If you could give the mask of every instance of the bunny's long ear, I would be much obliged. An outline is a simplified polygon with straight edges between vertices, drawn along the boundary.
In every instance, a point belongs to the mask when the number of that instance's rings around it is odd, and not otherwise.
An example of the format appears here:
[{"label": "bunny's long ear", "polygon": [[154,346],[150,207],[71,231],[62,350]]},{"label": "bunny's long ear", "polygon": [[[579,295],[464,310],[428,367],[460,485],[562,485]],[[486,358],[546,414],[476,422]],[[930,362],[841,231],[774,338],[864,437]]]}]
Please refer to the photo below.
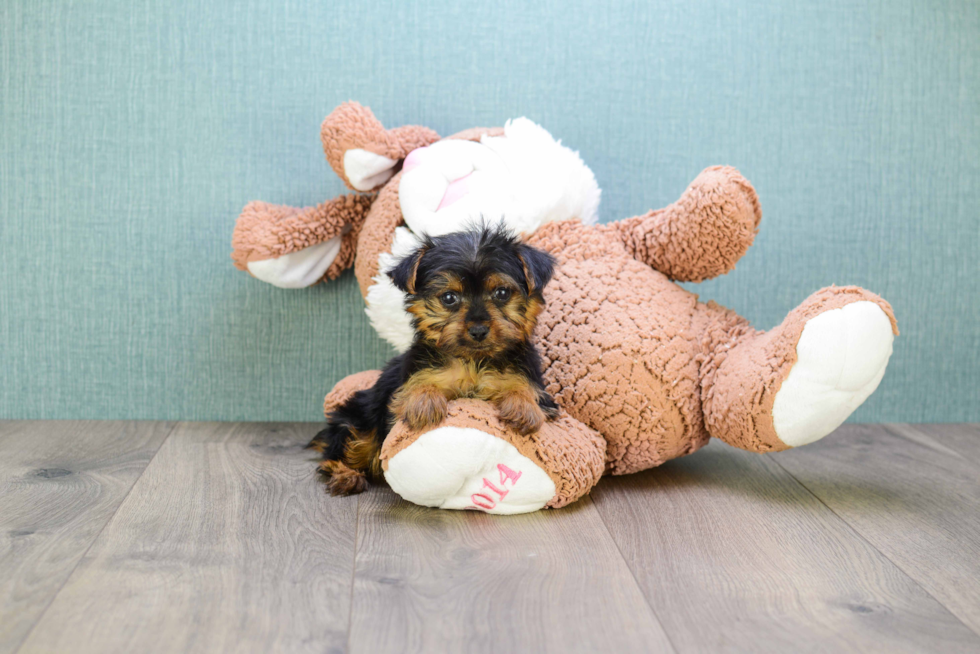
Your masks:
[{"label": "bunny's long ear", "polygon": [[261,202],[251,202],[243,210],[236,223],[232,237],[233,259],[235,266],[261,280],[282,288],[302,288],[322,281],[334,279],[353,263],[357,240],[375,196],[348,194],[323,203],[315,207],[298,208]]},{"label": "bunny's long ear", "polygon": [[374,191],[390,179],[399,163],[413,150],[440,140],[440,136],[429,128],[418,126],[407,126],[386,130],[369,109],[351,100],[337,107],[324,121],[321,127],[321,138],[326,158],[335,172],[351,189],[365,192]]}]

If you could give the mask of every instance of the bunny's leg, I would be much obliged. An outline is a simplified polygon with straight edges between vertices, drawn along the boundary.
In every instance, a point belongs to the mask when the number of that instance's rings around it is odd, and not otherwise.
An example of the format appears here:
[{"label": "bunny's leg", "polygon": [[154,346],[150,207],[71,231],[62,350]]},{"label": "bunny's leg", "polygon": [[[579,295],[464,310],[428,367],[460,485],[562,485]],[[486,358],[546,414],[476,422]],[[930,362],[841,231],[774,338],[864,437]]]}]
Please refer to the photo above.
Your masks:
[{"label": "bunny's leg", "polygon": [[381,459],[386,481],[402,498],[419,505],[449,509],[471,509],[497,514],[525,513],[544,508],[558,508],[573,502],[589,492],[603,474],[605,467],[605,441],[599,434],[562,412],[556,420],[547,422],[534,435],[522,436],[499,421],[491,404],[479,400],[465,399],[450,402],[447,417],[439,425],[419,431],[412,431],[402,422],[396,423],[383,444]]},{"label": "bunny's leg", "polygon": [[602,227],[621,240],[632,256],[677,281],[699,282],[730,272],[752,243],[761,218],[761,211],[754,187],[732,167],[716,166],[705,170],[695,179],[677,202],[663,209],[651,211],[646,214],[606,224]]},{"label": "bunny's leg", "polygon": [[702,305],[707,319],[702,341],[701,396],[706,427],[710,435],[742,449],[759,452],[776,451],[811,443],[834,431],[877,387],[884,374],[897,328],[891,306],[875,294],[857,287],[828,287],[813,294],[786,317],[782,324],[768,332],[755,331],[743,318],[714,304]]}]

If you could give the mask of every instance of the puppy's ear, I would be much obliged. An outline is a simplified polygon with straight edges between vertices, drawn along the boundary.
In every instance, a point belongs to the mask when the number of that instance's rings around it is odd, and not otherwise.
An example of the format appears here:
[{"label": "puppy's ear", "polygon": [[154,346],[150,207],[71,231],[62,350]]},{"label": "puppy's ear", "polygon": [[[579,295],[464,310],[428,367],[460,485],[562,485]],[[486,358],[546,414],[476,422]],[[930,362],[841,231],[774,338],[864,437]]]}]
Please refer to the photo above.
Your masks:
[{"label": "puppy's ear", "polygon": [[387,274],[397,288],[406,293],[413,295],[416,293],[416,280],[419,266],[425,253],[428,249],[428,245],[422,245],[417,250],[400,260]]},{"label": "puppy's ear", "polygon": [[552,255],[522,243],[518,247],[518,255],[521,260],[528,288],[528,293],[540,292],[550,280],[554,270],[555,260]]}]

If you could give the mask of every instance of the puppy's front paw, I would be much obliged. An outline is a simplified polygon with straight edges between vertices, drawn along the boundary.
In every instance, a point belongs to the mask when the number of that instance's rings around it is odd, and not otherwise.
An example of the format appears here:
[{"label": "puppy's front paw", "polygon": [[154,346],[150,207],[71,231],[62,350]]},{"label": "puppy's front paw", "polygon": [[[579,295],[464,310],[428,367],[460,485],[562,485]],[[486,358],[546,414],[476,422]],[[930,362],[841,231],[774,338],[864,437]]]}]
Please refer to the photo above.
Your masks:
[{"label": "puppy's front paw", "polygon": [[497,402],[498,416],[502,422],[507,424],[523,435],[537,432],[546,419],[546,415],[537,403],[522,395],[514,394],[509,394],[504,396]]},{"label": "puppy's front paw", "polygon": [[413,390],[401,397],[397,398],[394,413],[400,419],[405,421],[411,429],[417,431],[441,423],[445,417],[448,410],[448,403],[444,395],[438,390],[434,388],[420,387]]}]

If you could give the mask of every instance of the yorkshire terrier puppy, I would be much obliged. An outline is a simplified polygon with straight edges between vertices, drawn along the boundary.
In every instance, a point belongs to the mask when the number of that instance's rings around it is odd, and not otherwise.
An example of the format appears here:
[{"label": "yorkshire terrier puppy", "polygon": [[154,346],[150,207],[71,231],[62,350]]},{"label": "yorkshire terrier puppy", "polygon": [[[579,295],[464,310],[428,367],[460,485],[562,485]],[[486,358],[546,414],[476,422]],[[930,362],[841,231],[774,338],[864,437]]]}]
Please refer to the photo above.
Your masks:
[{"label": "yorkshire terrier puppy", "polygon": [[333,496],[362,492],[370,479],[381,478],[380,448],[396,420],[404,420],[414,431],[440,423],[446,415],[449,401],[458,398],[476,398],[494,403],[500,419],[524,435],[538,430],[544,421],[556,416],[559,408],[544,389],[539,357],[530,340],[537,318],[544,305],[542,291],[552,276],[555,261],[550,255],[525,244],[502,228],[485,226],[424,240],[418,249],[402,260],[388,274],[394,285],[407,294],[406,307],[413,317],[414,342],[408,351],[390,361],[373,387],[356,393],[328,417],[328,425],[309,445],[324,454],[320,469]]}]

